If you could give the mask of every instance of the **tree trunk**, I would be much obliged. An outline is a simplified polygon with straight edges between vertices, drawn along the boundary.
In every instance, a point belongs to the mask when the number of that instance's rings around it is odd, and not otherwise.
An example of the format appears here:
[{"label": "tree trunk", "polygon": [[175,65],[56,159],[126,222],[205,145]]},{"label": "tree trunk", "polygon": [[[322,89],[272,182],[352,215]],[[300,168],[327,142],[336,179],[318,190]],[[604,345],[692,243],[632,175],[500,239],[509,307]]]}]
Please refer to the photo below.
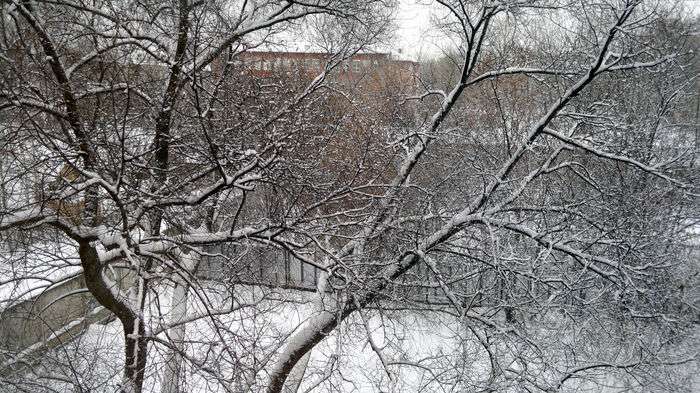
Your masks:
[{"label": "tree trunk", "polygon": [[147,342],[145,339],[145,330],[143,321],[139,318],[135,318],[128,322],[121,321],[124,328],[125,348],[125,363],[123,383],[121,389],[121,393],[141,393],[143,388],[144,376],[147,358]]},{"label": "tree trunk", "polygon": [[[169,339],[173,346],[168,352],[166,366],[162,384],[161,393],[177,393],[183,391],[182,386],[182,371],[184,344],[186,329],[186,324],[182,323],[186,318],[188,310],[188,296],[190,287],[187,281],[179,274],[175,274],[173,280],[175,283],[173,290],[171,301],[170,318],[170,324],[179,324],[169,329],[168,333]],[[198,269],[199,260],[191,255],[185,255],[182,255],[180,263],[186,272],[183,274],[189,274],[194,272]]]},{"label": "tree trunk", "polygon": [[[182,364],[183,361],[181,353],[184,349],[185,329],[185,324],[180,324],[168,330],[169,339],[174,347],[168,351],[162,384],[161,393],[176,393],[180,392]],[[170,314],[171,313],[170,323],[176,324],[183,321],[187,314],[187,305],[188,287],[186,283],[182,282],[177,282],[172,294]]]},{"label": "tree trunk", "polygon": [[141,393],[143,388],[144,374],[146,364],[147,344],[145,336],[145,327],[142,319],[128,303],[128,299],[114,291],[112,287],[118,287],[116,284],[112,285],[107,283],[102,275],[102,267],[96,249],[87,242],[80,242],[79,253],[87,287],[98,302],[117,316],[123,326],[125,345],[125,363],[123,381],[120,391],[124,393]]}]

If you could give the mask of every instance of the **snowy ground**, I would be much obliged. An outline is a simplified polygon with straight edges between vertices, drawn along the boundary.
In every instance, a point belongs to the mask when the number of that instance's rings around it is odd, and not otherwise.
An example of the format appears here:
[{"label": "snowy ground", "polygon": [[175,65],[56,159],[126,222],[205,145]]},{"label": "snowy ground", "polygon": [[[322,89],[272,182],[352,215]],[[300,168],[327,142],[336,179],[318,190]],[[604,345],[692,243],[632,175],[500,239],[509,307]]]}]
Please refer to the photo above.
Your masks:
[{"label": "snowy ground", "polygon": [[[299,392],[421,392],[472,391],[464,387],[483,387],[490,370],[488,359],[467,325],[439,313],[395,312],[379,313],[368,311],[366,327],[358,315],[347,322],[314,349]],[[221,306],[231,305],[232,298],[236,305],[253,304],[224,316],[203,318],[187,325],[185,392],[262,391],[267,378],[265,374],[288,335],[301,326],[313,310],[312,295],[288,291],[269,291],[240,285],[233,293],[220,286],[213,286],[189,298],[188,315],[194,315],[203,311],[201,299],[205,297],[209,303]],[[60,392],[76,391],[72,385],[58,381],[64,378],[80,385],[83,391],[112,392],[118,389],[123,359],[122,333],[118,320],[104,325],[92,325],[84,335],[60,349],[48,354],[42,366],[35,368],[35,375],[22,378],[25,385],[35,379],[40,387],[52,379],[52,390]],[[495,391],[512,392],[522,391],[517,374],[525,370],[543,380],[557,378],[554,367],[538,363],[526,347],[504,339],[503,345],[491,347],[507,360],[501,367],[512,376]],[[539,329],[541,341],[551,344],[551,349],[577,347],[583,357],[589,349],[600,349],[606,340],[601,335],[599,343],[575,334],[575,327],[554,324]],[[604,385],[585,379],[569,379],[560,391],[582,392],[665,391],[660,389],[641,390],[624,388],[631,383],[623,374],[598,371],[583,375],[598,378]],[[146,392],[159,392],[165,376],[164,369],[169,352],[156,340],[151,343],[145,388]],[[169,296],[152,301],[149,316],[153,328],[166,321],[170,314]],[[490,339],[503,338],[505,333],[495,332]],[[159,333],[157,339],[166,339],[165,333]],[[450,385],[459,387],[455,391],[444,387]],[[368,339],[368,329],[371,333],[373,346]],[[1,389],[3,393],[20,389]]]}]

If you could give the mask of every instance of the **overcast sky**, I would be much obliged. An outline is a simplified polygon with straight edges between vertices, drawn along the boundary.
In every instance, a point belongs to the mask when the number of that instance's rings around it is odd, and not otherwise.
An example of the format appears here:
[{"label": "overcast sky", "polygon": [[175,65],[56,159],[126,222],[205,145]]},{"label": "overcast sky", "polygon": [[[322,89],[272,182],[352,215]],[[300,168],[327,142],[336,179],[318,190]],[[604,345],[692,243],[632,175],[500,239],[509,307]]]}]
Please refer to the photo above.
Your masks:
[{"label": "overcast sky", "polygon": [[[397,49],[401,51],[403,56],[415,60],[421,57],[431,57],[440,53],[440,49],[436,44],[436,32],[432,25],[432,20],[431,16],[434,12],[435,8],[425,4],[434,3],[434,1],[426,0],[400,0],[400,6],[396,16],[398,28],[396,41]],[[700,13],[700,0],[682,0],[687,4],[694,14]]]},{"label": "overcast sky", "polygon": [[432,28],[431,17],[432,12],[430,6],[424,5],[419,3],[415,0],[402,0],[396,17],[398,26],[397,37],[397,44],[405,55],[415,60],[421,55],[436,52],[436,47],[430,37],[434,35],[434,29]]}]

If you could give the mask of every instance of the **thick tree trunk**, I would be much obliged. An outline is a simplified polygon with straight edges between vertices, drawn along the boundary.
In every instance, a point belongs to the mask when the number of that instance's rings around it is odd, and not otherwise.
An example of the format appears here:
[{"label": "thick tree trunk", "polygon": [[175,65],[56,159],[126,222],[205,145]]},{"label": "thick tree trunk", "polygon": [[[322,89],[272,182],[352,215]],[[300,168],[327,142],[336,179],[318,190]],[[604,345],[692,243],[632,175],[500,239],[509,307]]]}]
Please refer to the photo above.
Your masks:
[{"label": "thick tree trunk", "polygon": [[79,253],[87,287],[98,302],[117,316],[123,326],[125,345],[125,365],[121,393],[141,393],[143,388],[144,374],[147,356],[147,343],[145,335],[145,328],[142,318],[129,306],[127,297],[123,297],[108,284],[102,275],[102,267],[96,249],[87,242],[80,242]]},{"label": "thick tree trunk", "polygon": [[[301,385],[309,363],[311,354],[311,350],[308,350],[292,368],[284,384],[286,387],[283,393],[296,393]],[[328,278],[328,273],[322,272],[317,282],[317,291],[318,297],[314,300],[313,312],[317,314],[323,313],[328,306],[334,307],[338,307],[337,303],[326,294]],[[329,261],[325,260],[327,266]]]},{"label": "thick tree trunk", "polygon": [[121,321],[124,328],[125,350],[125,362],[123,384],[121,391],[123,393],[141,393],[143,388],[144,376],[147,358],[147,342],[145,339],[145,330],[143,321],[138,317],[128,322]]},{"label": "thick tree trunk", "polygon": [[280,393],[284,392],[285,382],[297,363],[317,344],[333,331],[340,321],[347,316],[325,311],[312,317],[306,326],[293,336],[288,345],[282,353],[279,360],[271,374],[271,378],[270,383],[267,389],[267,393]]},{"label": "thick tree trunk", "polygon": [[307,369],[311,354],[311,351],[307,352],[293,368],[289,375],[288,379],[286,383],[285,393],[297,393],[303,381],[306,370]]}]

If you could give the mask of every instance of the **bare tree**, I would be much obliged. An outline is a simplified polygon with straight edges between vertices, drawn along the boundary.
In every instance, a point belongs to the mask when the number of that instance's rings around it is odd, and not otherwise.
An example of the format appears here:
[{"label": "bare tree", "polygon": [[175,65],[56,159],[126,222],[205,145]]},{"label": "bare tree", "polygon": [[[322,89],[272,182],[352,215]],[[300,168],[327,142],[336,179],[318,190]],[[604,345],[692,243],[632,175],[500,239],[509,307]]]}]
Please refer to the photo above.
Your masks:
[{"label": "bare tree", "polygon": [[[694,166],[697,120],[688,104],[695,85],[692,26],[656,1],[438,0],[455,48],[451,81],[420,80],[417,93],[412,77],[395,70],[378,72],[380,85],[342,78],[359,50],[370,48],[389,27],[390,1],[257,1],[152,3],[117,1],[3,1],[1,87],[3,195],[0,231],[23,240],[12,246],[27,253],[4,263],[28,277],[34,268],[31,250],[55,243],[76,259],[90,294],[119,320],[123,334],[122,392],[142,392],[152,373],[164,375],[163,392],[184,390],[186,374],[226,391],[334,390],[343,365],[342,349],[314,363],[310,352],[331,335],[339,347],[344,338],[363,336],[382,368],[376,388],[400,390],[403,370],[430,374],[421,390],[559,391],[576,379],[591,384],[617,383],[647,391],[689,386],[681,370],[696,356],[692,331],[697,322],[697,172]],[[246,52],[267,45],[304,20],[321,30],[318,44],[331,50],[312,75],[298,71],[267,78],[247,71]],[[256,269],[284,254],[319,274],[317,291],[311,301],[280,291],[240,285],[247,270]],[[428,313],[434,324],[453,332],[448,353],[420,355],[392,344],[389,320],[404,321],[407,311]],[[89,379],[68,362],[71,378],[46,375],[81,388]],[[307,303],[287,318],[292,328],[274,327],[270,315],[290,312],[296,303]],[[213,262],[222,262],[216,286],[201,278]],[[55,269],[70,266],[70,257],[60,256]],[[386,346],[378,342],[375,330],[383,330]]]}]

